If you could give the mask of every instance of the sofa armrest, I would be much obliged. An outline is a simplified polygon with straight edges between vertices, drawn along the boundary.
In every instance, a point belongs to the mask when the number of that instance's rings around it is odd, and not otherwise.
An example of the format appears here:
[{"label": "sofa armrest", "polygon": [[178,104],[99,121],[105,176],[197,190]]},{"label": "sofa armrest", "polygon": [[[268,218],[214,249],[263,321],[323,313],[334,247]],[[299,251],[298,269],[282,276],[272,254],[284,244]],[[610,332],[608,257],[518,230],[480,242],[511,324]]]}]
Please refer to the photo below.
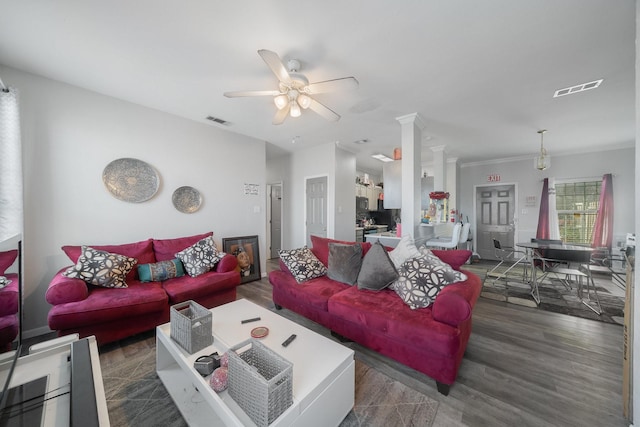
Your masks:
[{"label": "sofa armrest", "polygon": [[61,275],[69,267],[67,267],[60,270],[51,281],[45,294],[45,298],[48,303],[55,305],[72,302],[81,301],[87,298],[89,294],[88,286],[82,279],[70,278]]},{"label": "sofa armrest", "polygon": [[217,264],[215,268],[215,271],[220,273],[227,272],[235,270],[238,264],[236,257],[230,254],[226,254]]},{"label": "sofa armrest", "polygon": [[472,308],[468,301],[460,294],[453,292],[441,292],[436,298],[433,305],[432,312],[434,320],[456,327],[466,320],[471,316]]}]

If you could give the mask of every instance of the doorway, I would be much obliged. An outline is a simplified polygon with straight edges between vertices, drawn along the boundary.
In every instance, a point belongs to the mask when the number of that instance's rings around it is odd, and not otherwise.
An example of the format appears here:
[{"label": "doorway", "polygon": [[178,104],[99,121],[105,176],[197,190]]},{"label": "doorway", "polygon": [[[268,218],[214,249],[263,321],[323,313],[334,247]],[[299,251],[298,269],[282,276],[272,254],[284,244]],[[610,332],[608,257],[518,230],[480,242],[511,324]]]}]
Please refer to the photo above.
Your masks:
[{"label": "doorway", "polygon": [[269,226],[269,240],[268,244],[270,249],[270,257],[271,259],[279,257],[279,252],[282,248],[282,183],[269,184],[269,204],[268,208],[269,216],[268,220]]},{"label": "doorway", "polygon": [[306,240],[308,248],[312,246],[310,236],[314,235],[327,238],[327,176],[320,177],[310,178],[306,180]]},{"label": "doorway", "polygon": [[475,207],[476,221],[476,251],[482,259],[495,259],[493,239],[499,240],[503,246],[514,246],[517,222],[515,217],[517,194],[516,184],[500,184],[498,185],[476,187]]}]

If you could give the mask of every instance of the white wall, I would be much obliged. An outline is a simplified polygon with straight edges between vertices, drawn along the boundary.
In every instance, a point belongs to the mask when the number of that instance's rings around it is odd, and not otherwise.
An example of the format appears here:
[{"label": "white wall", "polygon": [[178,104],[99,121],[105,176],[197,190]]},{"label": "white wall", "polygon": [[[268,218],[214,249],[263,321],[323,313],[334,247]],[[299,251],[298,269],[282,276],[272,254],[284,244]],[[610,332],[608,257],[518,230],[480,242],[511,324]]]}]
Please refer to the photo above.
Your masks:
[{"label": "white wall", "polygon": [[[543,179],[547,177],[564,178],[600,178],[607,173],[613,173],[614,195],[614,246],[617,239],[625,238],[627,232],[634,232],[635,228],[635,186],[634,147],[600,152],[585,153],[568,156],[552,156],[550,168],[544,171],[534,169],[532,159],[509,161],[490,164],[462,165],[460,169],[460,193],[458,199],[458,205],[465,218],[468,214],[470,220],[475,224],[475,215],[473,211],[474,185],[489,185],[488,176],[498,174],[503,183],[517,183],[518,196],[517,205],[518,233],[516,241],[527,241],[536,234]],[[526,206],[526,196],[535,196],[536,206]]]},{"label": "white wall", "polygon": [[[227,132],[207,123],[199,123],[12,69],[1,67],[0,72],[5,83],[20,90],[24,172],[25,222],[24,240],[25,290],[25,336],[46,332],[48,305],[43,297],[49,281],[60,268],[71,264],[59,247],[69,244],[112,244],[134,242],[152,237],[171,238],[212,231],[219,248],[223,237],[259,235],[262,274],[266,272],[265,231],[265,149],[264,142]],[[139,204],[122,202],[108,193],[102,181],[102,171],[110,161],[124,157],[132,157],[146,161],[159,172],[161,183],[159,191],[151,200]],[[194,186],[202,194],[204,201],[199,211],[192,214],[179,213],[171,203],[173,190],[184,185]],[[258,184],[260,194],[255,196],[244,195],[244,183]]]}]

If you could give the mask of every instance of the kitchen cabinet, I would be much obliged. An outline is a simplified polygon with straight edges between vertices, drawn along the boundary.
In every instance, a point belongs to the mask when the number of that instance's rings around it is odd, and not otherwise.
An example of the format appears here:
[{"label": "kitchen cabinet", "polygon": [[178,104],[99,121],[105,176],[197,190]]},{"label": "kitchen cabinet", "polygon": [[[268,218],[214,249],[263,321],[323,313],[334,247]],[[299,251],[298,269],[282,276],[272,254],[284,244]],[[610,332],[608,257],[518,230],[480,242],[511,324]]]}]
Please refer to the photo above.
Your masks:
[{"label": "kitchen cabinet", "polygon": [[380,187],[369,186],[358,184],[356,184],[356,197],[366,197],[369,202],[369,210],[377,210],[377,202],[379,198],[382,191]]}]

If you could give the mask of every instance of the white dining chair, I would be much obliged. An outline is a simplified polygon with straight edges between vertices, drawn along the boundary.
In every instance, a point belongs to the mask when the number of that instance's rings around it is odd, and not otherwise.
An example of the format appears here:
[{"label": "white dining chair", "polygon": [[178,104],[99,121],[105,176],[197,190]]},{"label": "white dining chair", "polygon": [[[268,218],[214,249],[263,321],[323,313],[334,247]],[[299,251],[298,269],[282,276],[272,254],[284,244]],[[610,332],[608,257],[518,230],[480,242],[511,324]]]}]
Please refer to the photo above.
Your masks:
[{"label": "white dining chair", "polygon": [[457,222],[454,226],[451,237],[449,239],[445,238],[436,238],[427,240],[425,244],[428,247],[447,249],[453,249],[457,248],[460,239],[462,224]]}]

